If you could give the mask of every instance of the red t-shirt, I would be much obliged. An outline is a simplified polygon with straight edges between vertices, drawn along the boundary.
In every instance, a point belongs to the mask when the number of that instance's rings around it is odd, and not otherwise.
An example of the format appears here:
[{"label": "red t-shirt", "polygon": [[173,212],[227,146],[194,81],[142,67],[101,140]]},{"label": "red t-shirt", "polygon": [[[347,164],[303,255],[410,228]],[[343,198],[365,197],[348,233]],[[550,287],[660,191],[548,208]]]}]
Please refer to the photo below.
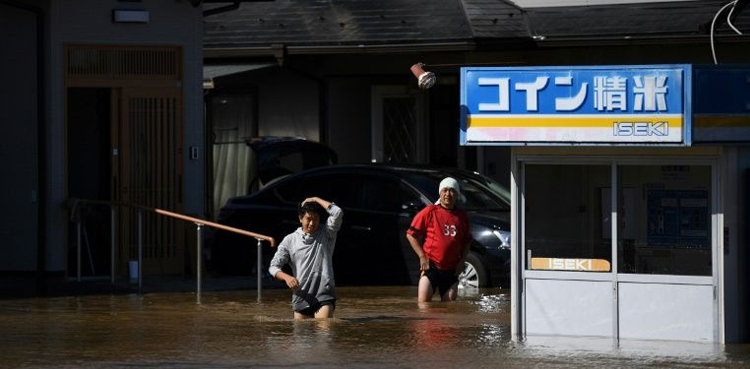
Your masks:
[{"label": "red t-shirt", "polygon": [[463,211],[458,209],[448,210],[439,205],[429,205],[419,212],[413,219],[407,233],[417,238],[425,238],[422,245],[425,254],[439,270],[455,270],[462,255],[464,247],[468,245],[472,238],[467,214]]}]

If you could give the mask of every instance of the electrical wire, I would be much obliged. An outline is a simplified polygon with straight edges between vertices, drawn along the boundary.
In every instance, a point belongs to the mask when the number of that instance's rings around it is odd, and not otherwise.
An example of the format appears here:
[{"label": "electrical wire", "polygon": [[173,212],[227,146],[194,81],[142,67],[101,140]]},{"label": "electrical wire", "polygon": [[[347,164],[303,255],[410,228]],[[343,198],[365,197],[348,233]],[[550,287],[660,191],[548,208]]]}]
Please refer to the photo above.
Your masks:
[{"label": "electrical wire", "polygon": [[731,21],[732,15],[734,11],[739,0],[735,0],[733,5],[732,8],[727,16],[727,22],[728,24],[737,34],[742,35],[742,32],[733,25]]},{"label": "electrical wire", "polygon": [[714,44],[714,29],[716,20],[719,16],[727,7],[736,5],[737,1],[738,0],[733,0],[722,7],[715,15],[712,21],[710,31],[710,40],[711,48],[714,64],[718,64],[718,62],[716,56]]}]

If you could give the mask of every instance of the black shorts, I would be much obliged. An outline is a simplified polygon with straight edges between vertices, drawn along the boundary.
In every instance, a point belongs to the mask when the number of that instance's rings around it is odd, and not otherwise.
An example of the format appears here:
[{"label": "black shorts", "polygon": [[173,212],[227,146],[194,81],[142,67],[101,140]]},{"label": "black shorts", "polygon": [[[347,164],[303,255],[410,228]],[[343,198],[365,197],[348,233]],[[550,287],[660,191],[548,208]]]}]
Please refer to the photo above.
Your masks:
[{"label": "black shorts", "polygon": [[323,306],[330,305],[331,307],[331,312],[335,311],[335,300],[328,300],[320,302],[317,301],[310,306],[306,308],[300,310],[296,310],[296,312],[305,316],[314,317],[315,313],[317,313]]},{"label": "black shorts", "polygon": [[453,285],[459,281],[456,275],[456,270],[439,270],[431,261],[430,265],[430,269],[427,270],[424,275],[428,278],[431,284],[434,291],[439,291],[441,297],[447,292],[448,292]]}]

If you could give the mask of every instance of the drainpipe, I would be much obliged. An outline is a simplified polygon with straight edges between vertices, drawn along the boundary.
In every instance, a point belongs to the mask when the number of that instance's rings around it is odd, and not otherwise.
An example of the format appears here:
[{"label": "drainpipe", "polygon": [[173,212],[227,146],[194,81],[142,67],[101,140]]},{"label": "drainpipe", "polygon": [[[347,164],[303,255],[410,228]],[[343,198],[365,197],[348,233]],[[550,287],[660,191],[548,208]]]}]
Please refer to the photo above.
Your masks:
[{"label": "drainpipe", "polygon": [[43,15],[41,10],[37,9],[35,13],[37,20],[37,93],[38,97],[37,108],[37,135],[38,147],[37,151],[38,159],[37,204],[37,218],[38,228],[43,232],[38,232],[37,247],[37,292],[41,294],[46,294],[46,285],[45,281],[46,267],[46,208],[45,204],[47,200],[45,184],[47,183],[45,174],[46,162],[46,135],[45,131],[46,111],[45,107],[46,101],[45,97],[44,62],[45,58],[44,51],[44,32]]}]

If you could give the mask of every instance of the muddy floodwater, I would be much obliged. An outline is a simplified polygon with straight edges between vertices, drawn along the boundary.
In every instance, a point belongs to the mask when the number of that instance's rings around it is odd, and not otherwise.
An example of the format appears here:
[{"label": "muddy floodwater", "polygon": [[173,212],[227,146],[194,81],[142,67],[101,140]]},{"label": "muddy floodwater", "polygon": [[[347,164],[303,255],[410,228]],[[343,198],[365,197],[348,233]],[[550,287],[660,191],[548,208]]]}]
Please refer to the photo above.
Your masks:
[{"label": "muddy floodwater", "polygon": [[462,296],[457,302],[416,304],[416,287],[345,287],[338,290],[339,297],[334,320],[293,321],[289,304],[291,295],[285,290],[264,290],[262,302],[256,302],[256,290],[204,292],[199,305],[194,293],[159,293],[0,300],[0,368],[391,368],[641,368],[645,367],[666,368],[750,368],[750,346],[655,342],[622,342],[618,345],[602,339],[531,338],[524,342],[513,342],[510,336],[510,296],[499,289],[481,291]]}]

